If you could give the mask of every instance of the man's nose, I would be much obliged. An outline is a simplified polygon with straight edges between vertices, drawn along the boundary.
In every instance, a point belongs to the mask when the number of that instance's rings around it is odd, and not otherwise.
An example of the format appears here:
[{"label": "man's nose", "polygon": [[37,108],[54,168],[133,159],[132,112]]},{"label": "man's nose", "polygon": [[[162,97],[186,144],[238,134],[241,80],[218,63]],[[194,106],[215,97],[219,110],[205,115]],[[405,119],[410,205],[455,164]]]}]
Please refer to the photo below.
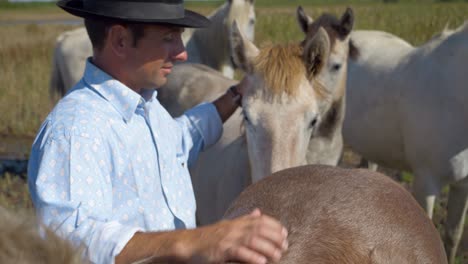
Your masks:
[{"label": "man's nose", "polygon": [[187,60],[188,56],[187,52],[184,48],[182,52],[175,53],[177,54],[174,57],[174,58],[176,61],[180,61],[182,62]]},{"label": "man's nose", "polygon": [[188,56],[187,52],[183,43],[181,37],[174,48],[173,52],[173,56],[172,56],[175,61],[180,61],[182,62],[187,60]]}]

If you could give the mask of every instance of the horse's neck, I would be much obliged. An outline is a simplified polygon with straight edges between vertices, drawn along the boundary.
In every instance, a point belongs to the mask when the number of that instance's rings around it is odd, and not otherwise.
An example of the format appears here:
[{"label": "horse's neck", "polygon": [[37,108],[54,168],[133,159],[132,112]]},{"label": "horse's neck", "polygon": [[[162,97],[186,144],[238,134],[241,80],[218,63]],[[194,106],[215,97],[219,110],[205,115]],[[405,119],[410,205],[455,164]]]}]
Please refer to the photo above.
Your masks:
[{"label": "horse's neck", "polygon": [[342,97],[332,102],[330,106],[326,111],[320,124],[318,132],[320,136],[325,137],[331,138],[336,136],[336,134],[341,134],[342,123],[343,123],[345,112],[345,94]]},{"label": "horse's neck", "polygon": [[343,148],[343,144],[342,129],[345,112],[345,98],[344,97],[332,103],[332,105],[324,115],[323,121],[321,122],[316,135],[310,139],[306,156],[307,164],[321,164],[335,166],[338,164]]},{"label": "horse's neck", "polygon": [[199,54],[203,54],[200,59],[204,61],[199,62],[219,70],[222,64],[229,59],[228,33],[225,23],[225,18],[228,17],[229,7],[228,3],[225,3],[211,14],[209,17],[211,21],[211,25],[207,28],[195,30],[192,35],[191,39],[187,44],[187,49],[190,49],[189,45],[194,45],[198,51]]}]

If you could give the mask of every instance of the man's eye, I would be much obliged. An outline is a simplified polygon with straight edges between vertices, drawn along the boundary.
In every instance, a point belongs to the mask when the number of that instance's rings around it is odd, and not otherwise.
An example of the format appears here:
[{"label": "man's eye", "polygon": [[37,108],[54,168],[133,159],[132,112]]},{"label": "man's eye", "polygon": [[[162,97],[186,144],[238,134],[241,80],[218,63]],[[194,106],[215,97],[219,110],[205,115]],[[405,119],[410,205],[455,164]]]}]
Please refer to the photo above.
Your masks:
[{"label": "man's eye", "polygon": [[167,34],[169,35],[165,35],[163,39],[165,41],[172,41],[174,38],[173,34]]}]

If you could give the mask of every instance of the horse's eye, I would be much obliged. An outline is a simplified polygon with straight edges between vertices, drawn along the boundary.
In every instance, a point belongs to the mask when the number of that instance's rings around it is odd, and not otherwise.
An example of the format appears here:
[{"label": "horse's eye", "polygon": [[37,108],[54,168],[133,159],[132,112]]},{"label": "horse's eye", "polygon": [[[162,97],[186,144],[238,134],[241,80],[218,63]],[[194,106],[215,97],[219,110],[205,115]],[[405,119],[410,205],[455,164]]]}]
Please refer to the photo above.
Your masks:
[{"label": "horse's eye", "polygon": [[249,21],[250,25],[254,25],[256,21],[254,20],[256,19],[251,18]]},{"label": "horse's eye", "polygon": [[338,71],[341,67],[341,64],[335,64],[332,66],[332,70],[334,71]]}]

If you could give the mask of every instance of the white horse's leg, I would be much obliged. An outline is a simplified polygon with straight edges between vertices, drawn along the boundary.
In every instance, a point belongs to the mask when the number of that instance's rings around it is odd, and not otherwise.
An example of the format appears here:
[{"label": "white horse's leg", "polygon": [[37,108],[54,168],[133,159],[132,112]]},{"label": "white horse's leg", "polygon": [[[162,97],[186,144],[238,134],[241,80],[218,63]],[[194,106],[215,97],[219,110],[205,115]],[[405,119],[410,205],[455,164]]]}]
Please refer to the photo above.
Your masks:
[{"label": "white horse's leg", "polygon": [[455,183],[450,186],[448,205],[447,219],[445,229],[445,236],[444,241],[448,257],[451,264],[455,263],[455,258],[459,244],[461,240],[464,228],[465,218],[468,206],[468,179],[466,178],[463,180]]},{"label": "white horse's leg", "polygon": [[360,168],[367,168],[372,171],[377,171],[378,167],[378,164],[363,158],[361,158],[360,164],[357,166]]},{"label": "white horse's leg", "polygon": [[[433,215],[434,205],[436,197],[440,191],[440,187],[436,186],[431,180],[436,179],[429,173],[421,173],[415,172],[414,176],[413,191],[415,197],[418,202],[426,212],[429,218],[432,219]],[[425,177],[421,176],[424,175]]]}]

